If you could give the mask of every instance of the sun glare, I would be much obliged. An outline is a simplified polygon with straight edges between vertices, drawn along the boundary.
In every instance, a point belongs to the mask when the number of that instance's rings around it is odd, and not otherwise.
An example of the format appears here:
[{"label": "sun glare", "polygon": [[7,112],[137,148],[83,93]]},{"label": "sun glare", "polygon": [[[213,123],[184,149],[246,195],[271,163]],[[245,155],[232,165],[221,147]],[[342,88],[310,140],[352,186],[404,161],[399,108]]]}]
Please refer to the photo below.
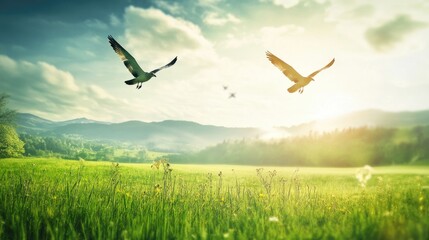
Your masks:
[{"label": "sun glare", "polygon": [[352,101],[349,97],[345,96],[338,96],[338,95],[334,97],[330,97],[329,99],[325,99],[318,104],[313,106],[315,107],[314,108],[313,113],[314,113],[313,118],[315,120],[322,120],[334,117],[351,112],[353,110],[351,106],[353,106]]},{"label": "sun glare", "polygon": [[261,134],[259,137],[260,140],[267,141],[282,139],[290,136],[290,135],[287,131],[277,127],[269,127],[265,128],[260,128]]}]

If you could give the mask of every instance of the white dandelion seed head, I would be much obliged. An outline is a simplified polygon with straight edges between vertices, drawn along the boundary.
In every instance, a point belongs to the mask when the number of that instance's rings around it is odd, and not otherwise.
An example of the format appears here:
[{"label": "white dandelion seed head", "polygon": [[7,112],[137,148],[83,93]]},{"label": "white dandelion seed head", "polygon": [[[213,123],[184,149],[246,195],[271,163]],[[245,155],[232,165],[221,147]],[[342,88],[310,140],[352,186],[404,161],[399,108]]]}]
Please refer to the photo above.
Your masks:
[{"label": "white dandelion seed head", "polygon": [[368,165],[365,165],[364,167],[357,170],[355,175],[358,181],[362,187],[366,187],[366,183],[367,183],[370,178],[371,180],[372,174],[373,170],[374,171],[372,167]]}]

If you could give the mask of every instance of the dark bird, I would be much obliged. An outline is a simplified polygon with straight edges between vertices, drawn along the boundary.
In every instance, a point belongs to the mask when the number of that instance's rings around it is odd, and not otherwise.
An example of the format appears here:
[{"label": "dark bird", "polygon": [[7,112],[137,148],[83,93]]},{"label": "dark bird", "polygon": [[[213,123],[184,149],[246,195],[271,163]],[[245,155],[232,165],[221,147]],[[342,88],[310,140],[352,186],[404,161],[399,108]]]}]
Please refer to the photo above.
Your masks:
[{"label": "dark bird", "polygon": [[225,90],[229,89],[227,88],[229,87],[224,85],[223,88]]},{"label": "dark bird", "polygon": [[143,71],[134,58],[134,57],[125,50],[110,34],[108,38],[111,45],[114,50],[119,56],[124,63],[127,68],[135,78],[125,81],[126,84],[131,85],[137,84],[136,88],[139,89],[142,87],[142,83],[147,81],[151,79],[152,77],[156,77],[155,73],[165,68],[167,68],[175,64],[177,60],[177,56],[169,63],[161,67],[151,71],[152,72],[147,72]]},{"label": "dark bird", "polygon": [[230,93],[229,98],[235,98],[236,97],[236,93]]},{"label": "dark bird", "polygon": [[289,88],[288,89],[288,93],[292,93],[298,90],[301,94],[303,91],[305,86],[309,84],[312,81],[314,81],[313,77],[323,70],[328,68],[334,64],[335,58],[330,61],[332,62],[329,63],[324,67],[312,73],[306,77],[301,76],[295,69],[268,51],[266,53],[267,58],[271,61],[271,63],[275,66],[281,71],[282,71],[285,76],[295,83],[294,85]]}]

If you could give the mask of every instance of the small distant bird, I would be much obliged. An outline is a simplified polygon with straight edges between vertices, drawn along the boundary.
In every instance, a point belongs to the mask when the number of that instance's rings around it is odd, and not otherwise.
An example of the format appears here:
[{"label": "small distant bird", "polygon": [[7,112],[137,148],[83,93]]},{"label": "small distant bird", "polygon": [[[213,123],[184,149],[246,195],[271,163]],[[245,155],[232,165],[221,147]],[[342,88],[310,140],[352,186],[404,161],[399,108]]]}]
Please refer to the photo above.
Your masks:
[{"label": "small distant bird", "polygon": [[224,85],[223,88],[225,90],[229,89],[227,88],[229,87]]},{"label": "small distant bird", "polygon": [[236,97],[236,93],[230,93],[229,99],[230,98],[235,98]]},{"label": "small distant bird", "polygon": [[114,50],[119,56],[124,63],[127,68],[135,78],[130,80],[125,81],[126,84],[131,85],[137,84],[136,88],[139,89],[142,87],[142,83],[147,81],[151,79],[152,77],[156,77],[155,73],[165,68],[167,68],[175,64],[177,60],[177,56],[169,63],[161,67],[151,71],[152,72],[147,72],[143,71],[134,58],[134,57],[125,50],[110,34],[108,38],[111,45]]},{"label": "small distant bird", "polygon": [[298,90],[299,90],[299,93],[303,93],[304,87],[310,83],[312,81],[314,81],[313,77],[319,73],[321,71],[328,68],[334,64],[335,58],[328,64],[324,67],[314,72],[306,77],[301,76],[295,69],[268,51],[266,53],[267,58],[271,61],[271,63],[274,65],[283,72],[283,74],[291,80],[292,81],[296,83],[288,89],[288,93],[292,93]]}]

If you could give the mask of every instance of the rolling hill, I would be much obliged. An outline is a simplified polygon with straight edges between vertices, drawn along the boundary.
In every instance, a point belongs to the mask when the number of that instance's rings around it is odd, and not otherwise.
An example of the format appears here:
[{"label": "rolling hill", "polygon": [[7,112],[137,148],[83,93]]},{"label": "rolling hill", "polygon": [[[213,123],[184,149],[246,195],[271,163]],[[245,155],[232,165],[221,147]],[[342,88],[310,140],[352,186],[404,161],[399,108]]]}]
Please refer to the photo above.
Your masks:
[{"label": "rolling hill", "polygon": [[76,136],[90,140],[103,140],[123,142],[144,145],[149,149],[167,151],[184,151],[197,150],[227,140],[250,138],[256,138],[260,133],[258,128],[231,128],[208,125],[203,125],[193,122],[168,120],[160,122],[154,122],[130,121],[118,123],[99,122],[87,119],[80,119],[58,122],[51,121],[28,113],[19,113],[17,117],[17,129],[19,133],[50,135],[61,135]]},{"label": "rolling hill", "polygon": [[[24,113],[19,113],[17,117],[17,129],[19,133],[50,135],[61,135],[76,136],[90,140],[103,140],[133,143],[146,146],[149,149],[167,151],[176,151],[180,152],[184,151],[197,150],[228,140],[253,139],[257,139],[263,136],[264,132],[257,128],[233,128],[209,125],[203,125],[195,122],[185,121],[168,120],[160,122],[129,121],[120,123],[101,122],[83,118],[57,122],[41,118],[32,114]],[[421,125],[429,125],[429,110],[424,111],[406,112],[386,112],[378,110],[365,110],[347,114],[333,118],[305,123],[299,125],[287,127],[278,127],[277,130],[281,131],[290,136],[306,134],[313,132],[331,131],[337,129],[366,126],[371,127],[383,127],[394,128],[411,127]]]}]

